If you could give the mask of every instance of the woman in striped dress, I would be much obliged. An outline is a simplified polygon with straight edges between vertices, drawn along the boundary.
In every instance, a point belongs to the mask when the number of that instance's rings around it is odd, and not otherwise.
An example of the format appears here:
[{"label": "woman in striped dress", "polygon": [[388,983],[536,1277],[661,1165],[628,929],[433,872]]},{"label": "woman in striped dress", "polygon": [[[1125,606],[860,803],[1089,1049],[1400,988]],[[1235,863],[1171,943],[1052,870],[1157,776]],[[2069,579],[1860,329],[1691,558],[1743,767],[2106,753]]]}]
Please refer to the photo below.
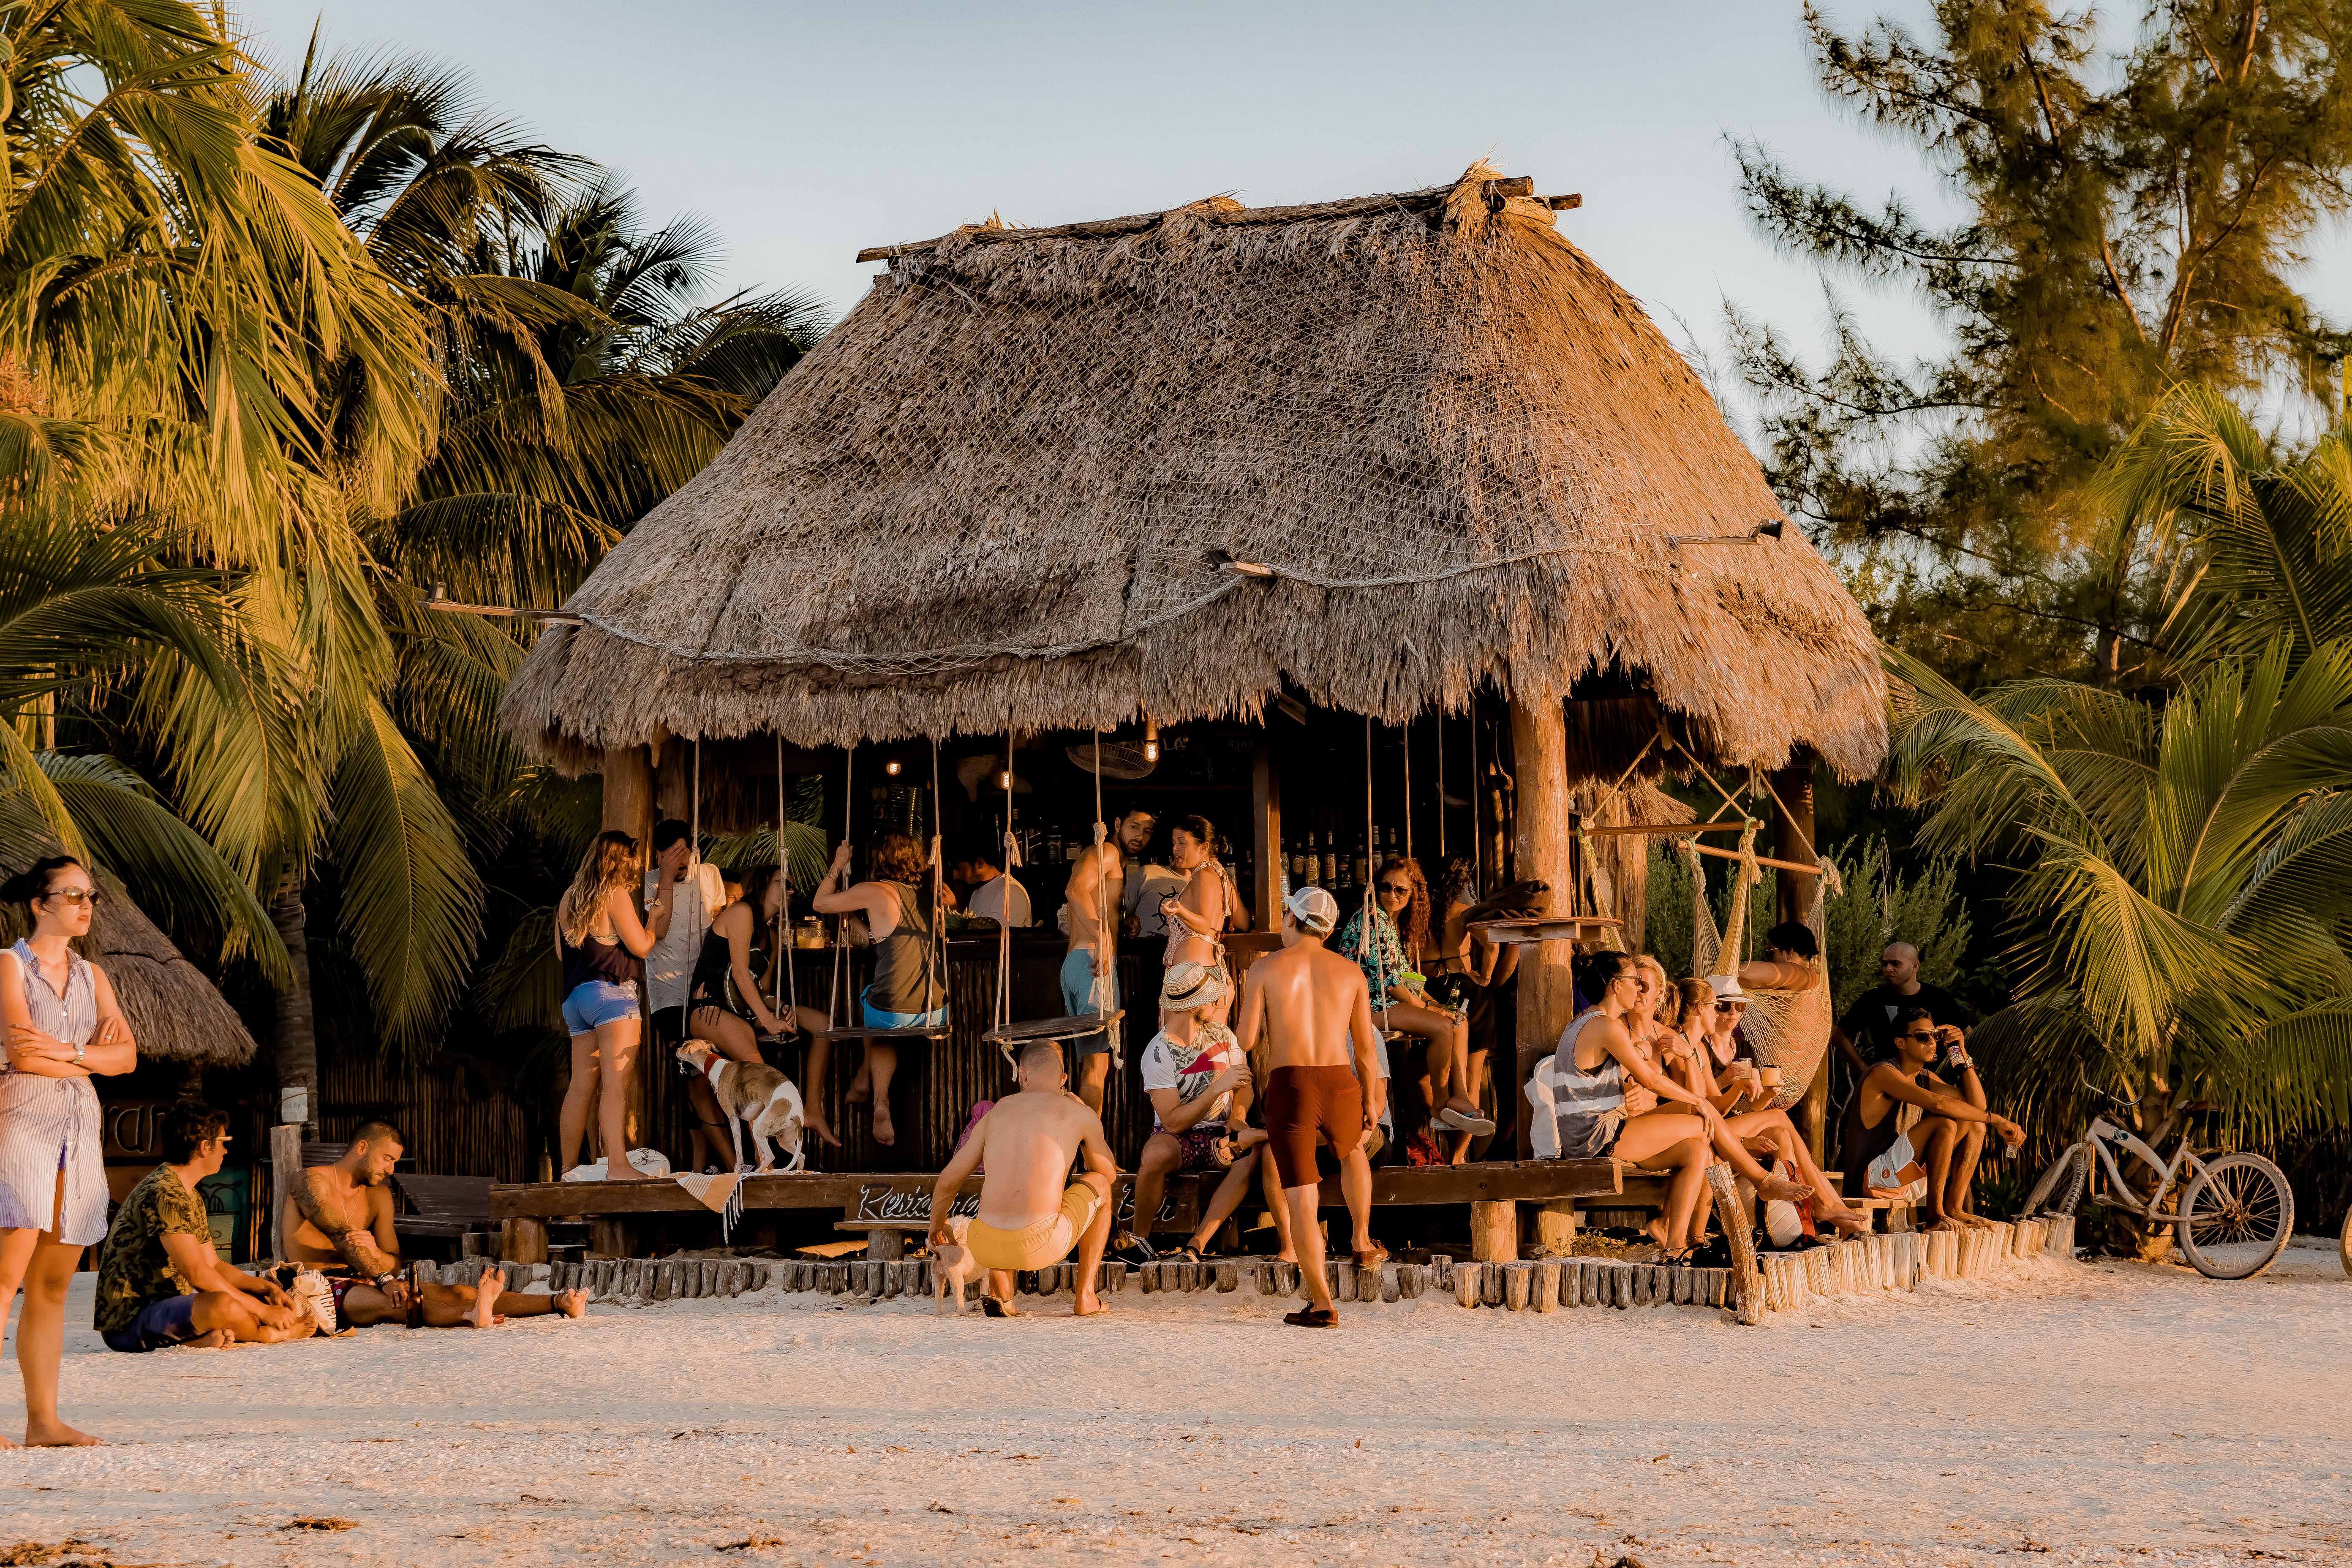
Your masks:
[{"label": "woman in striped dress", "polygon": [[30,935],[0,954],[0,1030],[5,1030],[5,1071],[0,1071],[0,1316],[21,1286],[26,1298],[16,1345],[26,1402],[26,1446],[85,1446],[100,1441],[59,1420],[57,1404],[66,1292],[85,1247],[104,1239],[109,1195],[102,1159],[99,1108],[90,1076],[128,1072],[136,1065],[135,1046],[106,975],[68,945],[89,933],[97,888],[88,869],[71,857],[53,857],[0,888],[0,898],[23,908]]}]

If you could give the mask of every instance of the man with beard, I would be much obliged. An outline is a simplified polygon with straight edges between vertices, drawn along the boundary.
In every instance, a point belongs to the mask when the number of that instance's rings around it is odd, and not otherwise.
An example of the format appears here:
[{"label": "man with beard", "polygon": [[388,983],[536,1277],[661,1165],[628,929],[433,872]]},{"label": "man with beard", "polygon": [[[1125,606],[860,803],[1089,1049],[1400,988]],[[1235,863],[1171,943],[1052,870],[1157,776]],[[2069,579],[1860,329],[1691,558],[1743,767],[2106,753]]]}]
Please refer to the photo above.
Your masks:
[{"label": "man with beard", "polygon": [[323,1332],[390,1322],[412,1326],[489,1328],[507,1318],[560,1312],[573,1319],[584,1315],[586,1292],[574,1290],[551,1296],[503,1292],[503,1271],[488,1268],[476,1289],[412,1284],[402,1272],[388,1181],[404,1148],[401,1134],[389,1122],[372,1121],[360,1126],[341,1158],[331,1165],[303,1169],[292,1184],[281,1221],[286,1226],[289,1260],[322,1274],[331,1297],[312,1300]]}]

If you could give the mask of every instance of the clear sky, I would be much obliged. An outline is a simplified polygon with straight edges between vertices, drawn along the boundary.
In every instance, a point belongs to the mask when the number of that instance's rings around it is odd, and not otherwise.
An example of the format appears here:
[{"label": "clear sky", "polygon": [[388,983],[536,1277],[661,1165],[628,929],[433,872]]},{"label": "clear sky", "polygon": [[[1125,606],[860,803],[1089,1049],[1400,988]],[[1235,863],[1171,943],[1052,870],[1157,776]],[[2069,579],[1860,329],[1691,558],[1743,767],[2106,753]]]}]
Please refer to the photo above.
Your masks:
[{"label": "clear sky", "polygon": [[[1763,245],[1744,217],[1727,137],[1761,137],[1801,167],[1874,195],[1897,181],[1927,189],[1916,161],[1823,101],[1811,74],[1794,0],[1564,0],[1549,5],[1240,4],[812,5],[680,0],[653,5],[601,0],[236,0],[257,53],[290,65],[317,21],[329,47],[424,51],[467,67],[485,101],[547,142],[624,172],[654,214],[699,213],[725,236],[730,286],[797,286],[845,310],[877,268],[851,259],[866,245],[927,237],[994,212],[1033,226],[1150,211],[1227,190],[1249,205],[1318,200],[1444,183],[1482,154],[1546,193],[1582,193],[1561,229],[1650,308],[1672,338],[1717,347],[1726,296],[1815,341],[1824,310],[1813,273]],[[1928,350],[1935,329],[1909,304],[1848,285],[1851,301],[1890,344]],[[1916,16],[1923,0],[1832,6],[1850,27],[1882,11]]]},{"label": "clear sky", "polygon": [[[1151,211],[1225,191],[1249,205],[1308,201],[1442,184],[1482,154],[1546,194],[1581,192],[1585,206],[1560,217],[1561,230],[1643,301],[1678,344],[1719,355],[1727,298],[1815,348],[1827,315],[1817,274],[1760,241],[1742,211],[1729,138],[1760,138],[1801,172],[1873,198],[1901,184],[1921,216],[1939,213],[1934,179],[1914,156],[1823,99],[1805,49],[1798,0],[1565,0],[1475,5],[1197,0],[1180,5],[994,3],[807,5],[775,0],[230,0],[259,55],[292,66],[315,22],[330,47],[425,52],[467,68],[487,106],[551,145],[625,174],[653,216],[699,214],[725,237],[728,287],[795,287],[846,310],[879,268],[853,262],[861,247],[930,237],[991,214],[1034,226]],[[1885,349],[1934,354],[1937,324],[1906,296],[1841,279],[1841,296]],[[1880,14],[1921,23],[1929,0],[1823,0],[1832,20],[1852,32]],[[2308,283],[2324,309],[2352,306],[2352,274],[2332,236]]]}]

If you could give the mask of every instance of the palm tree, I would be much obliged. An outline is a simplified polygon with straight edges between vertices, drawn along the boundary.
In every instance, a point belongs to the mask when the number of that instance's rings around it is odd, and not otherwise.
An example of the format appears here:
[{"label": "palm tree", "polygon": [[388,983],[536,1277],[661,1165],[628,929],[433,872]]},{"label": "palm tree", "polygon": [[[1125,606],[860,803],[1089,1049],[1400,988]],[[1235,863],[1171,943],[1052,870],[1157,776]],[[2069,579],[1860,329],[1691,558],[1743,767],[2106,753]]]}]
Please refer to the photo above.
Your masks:
[{"label": "palm tree", "polygon": [[2021,878],[2011,896],[2018,1000],[1982,1026],[1975,1040],[2030,1125],[2072,1131],[2079,1081],[2136,1087],[2153,1127],[2191,1100],[2218,1103],[2240,1133],[2267,1136],[2352,1117],[2352,968],[2342,942],[2352,914],[2352,644],[2331,640],[2306,647],[2278,636],[2253,653],[2217,658],[2159,704],[2076,682],[2014,681],[1971,700],[1906,655],[1885,654],[1899,693],[1891,773],[1910,799],[1934,795],[1919,843],[1932,851],[2011,857]]},{"label": "palm tree", "polygon": [[2298,460],[2284,461],[2232,401],[2205,385],[2184,384],[2168,395],[2137,430],[2111,465],[2101,488],[2122,535],[2153,538],[2172,581],[2166,622],[2157,632],[2168,653],[2190,667],[2213,657],[2250,657],[2283,637],[2298,657],[2331,640],[2352,639],[2352,429],[2332,431]]},{"label": "palm tree", "polygon": [[[377,1022],[395,1042],[425,1039],[462,990],[479,935],[485,896],[476,864],[520,825],[523,763],[494,721],[497,700],[528,647],[526,630],[419,610],[428,584],[446,584],[460,601],[547,605],[562,600],[633,521],[698,471],[824,326],[813,301],[782,294],[698,304],[711,268],[712,237],[692,223],[648,230],[629,195],[580,161],[531,142],[478,110],[462,78],[436,63],[370,57],[321,57],[314,37],[297,73],[259,100],[258,118],[425,322],[431,344],[433,439],[395,502],[350,507],[353,532],[369,565],[373,623],[384,639],[363,683],[351,683],[330,783],[325,852],[341,879],[344,934],[369,980]],[[301,942],[299,868],[293,861],[278,906],[289,944]],[[283,1030],[302,1037],[310,1028],[298,995]],[[321,375],[331,385],[366,369],[336,364]]]}]

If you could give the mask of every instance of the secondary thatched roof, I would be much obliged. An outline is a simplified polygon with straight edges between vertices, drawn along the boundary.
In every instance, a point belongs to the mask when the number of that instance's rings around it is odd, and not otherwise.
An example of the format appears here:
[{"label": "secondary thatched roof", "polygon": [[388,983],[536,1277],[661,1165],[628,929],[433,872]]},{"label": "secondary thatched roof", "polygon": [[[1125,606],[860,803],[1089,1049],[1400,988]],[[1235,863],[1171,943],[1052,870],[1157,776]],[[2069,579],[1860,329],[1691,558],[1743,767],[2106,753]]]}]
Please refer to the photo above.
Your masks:
[{"label": "secondary thatched roof", "polygon": [[[1160,213],[1044,230],[977,227],[884,251],[891,269],[778,387],[708,469],[639,523],[569,602],[583,624],[551,628],[510,686],[503,712],[527,746],[569,767],[593,768],[599,750],[669,734],[726,736],[776,731],[799,744],[1254,714],[1285,681],[1317,701],[1391,720],[1462,704],[1482,679],[1535,698],[1614,667],[1677,716],[1692,748],[1722,763],[1776,765],[1806,745],[1849,778],[1874,771],[1885,749],[1884,689],[1872,633],[1832,573],[1793,528],[1778,542],[1670,548],[1667,534],[1742,534],[1780,508],[1700,383],[1633,300],[1555,231],[1551,207],[1481,163],[1452,186],[1301,207],[1247,209],[1222,197]],[[1235,574],[1226,558],[1275,567],[1274,581]]]}]

